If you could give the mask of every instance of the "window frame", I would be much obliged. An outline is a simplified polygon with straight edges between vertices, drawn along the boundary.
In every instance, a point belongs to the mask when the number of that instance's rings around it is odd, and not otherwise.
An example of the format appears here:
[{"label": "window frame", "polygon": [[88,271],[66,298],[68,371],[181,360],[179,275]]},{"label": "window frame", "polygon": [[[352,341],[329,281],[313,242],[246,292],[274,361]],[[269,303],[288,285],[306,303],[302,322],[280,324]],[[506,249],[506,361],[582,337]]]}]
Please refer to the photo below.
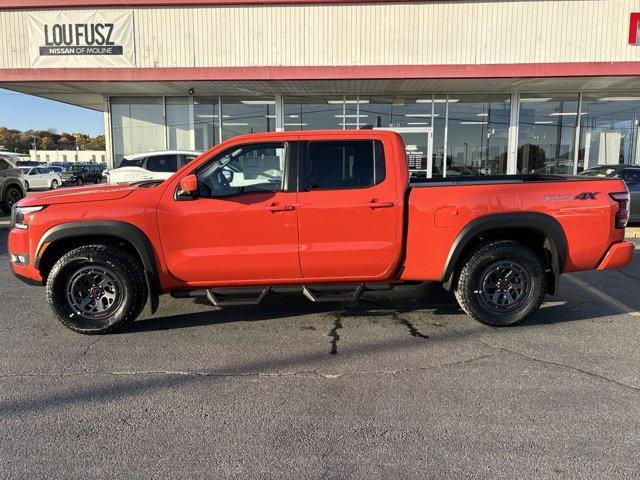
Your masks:
[{"label": "window frame", "polygon": [[[378,138],[362,138],[364,139],[350,140],[326,139],[305,141],[302,150],[299,172],[298,184],[299,184],[299,192],[333,191],[354,190],[364,190],[373,188],[385,182],[388,177],[387,172],[386,155],[384,142]],[[320,143],[353,143],[356,142],[368,142],[372,143],[379,142],[382,155],[382,162],[383,174],[380,179],[371,185],[364,187],[320,188],[310,189],[308,176],[309,170],[309,148],[311,144]],[[373,171],[375,176],[376,167],[375,159],[374,160]]]},{"label": "window frame", "polygon": [[[292,145],[300,142],[280,141],[272,141],[262,141],[233,145],[218,153],[212,155],[199,165],[191,169],[186,175],[193,174],[198,178],[198,183],[200,182],[199,177],[199,171],[206,169],[209,164],[239,148],[248,149],[253,147],[258,148],[264,148],[263,145],[269,145],[280,144],[285,148],[282,178],[281,189],[276,191],[264,190],[257,190],[245,192],[240,192],[229,195],[221,196],[211,196],[203,197],[199,196],[196,198],[203,199],[219,200],[222,199],[231,199],[240,195],[273,193],[274,194],[286,192],[295,192],[295,181],[293,190],[291,187],[291,177],[289,173],[291,170],[292,158],[292,151],[297,149],[292,147]],[[173,198],[178,198],[178,192],[180,188],[179,183]]]}]

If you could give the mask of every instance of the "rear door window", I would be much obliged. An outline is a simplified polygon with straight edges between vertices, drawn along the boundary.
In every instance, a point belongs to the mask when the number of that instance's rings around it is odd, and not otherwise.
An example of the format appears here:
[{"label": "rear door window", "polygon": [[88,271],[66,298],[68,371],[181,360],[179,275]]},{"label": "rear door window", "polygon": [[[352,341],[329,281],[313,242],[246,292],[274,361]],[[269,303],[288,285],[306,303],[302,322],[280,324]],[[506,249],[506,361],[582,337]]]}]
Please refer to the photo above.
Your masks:
[{"label": "rear door window", "polygon": [[354,141],[325,141],[309,142],[307,147],[306,176],[306,185],[308,190],[322,190],[367,188],[381,183],[385,177],[385,166],[383,144],[378,140],[358,140]]},{"label": "rear door window", "polygon": [[147,161],[147,165],[146,169],[150,171],[157,172],[177,172],[177,155],[160,155],[158,156],[152,156],[148,157]]},{"label": "rear door window", "polygon": [[2,158],[0,158],[0,171],[4,171],[10,169],[11,167],[9,163],[7,161]]}]

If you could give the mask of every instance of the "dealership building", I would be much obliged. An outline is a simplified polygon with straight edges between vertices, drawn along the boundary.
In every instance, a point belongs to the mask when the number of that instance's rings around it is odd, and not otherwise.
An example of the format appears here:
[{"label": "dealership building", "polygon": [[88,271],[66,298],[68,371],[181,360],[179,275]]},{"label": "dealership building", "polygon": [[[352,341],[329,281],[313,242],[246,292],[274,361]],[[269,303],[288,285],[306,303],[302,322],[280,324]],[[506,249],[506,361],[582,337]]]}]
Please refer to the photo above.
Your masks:
[{"label": "dealership building", "polygon": [[251,132],[332,129],[384,128],[397,130],[404,138],[411,169],[424,172],[427,176],[540,172],[573,173],[598,164],[640,163],[640,6],[636,0],[538,0],[410,1],[230,0],[31,0],[2,0],[0,12],[0,87],[104,112],[108,162],[117,164],[124,155],[152,150],[179,149],[203,150],[230,137]]}]

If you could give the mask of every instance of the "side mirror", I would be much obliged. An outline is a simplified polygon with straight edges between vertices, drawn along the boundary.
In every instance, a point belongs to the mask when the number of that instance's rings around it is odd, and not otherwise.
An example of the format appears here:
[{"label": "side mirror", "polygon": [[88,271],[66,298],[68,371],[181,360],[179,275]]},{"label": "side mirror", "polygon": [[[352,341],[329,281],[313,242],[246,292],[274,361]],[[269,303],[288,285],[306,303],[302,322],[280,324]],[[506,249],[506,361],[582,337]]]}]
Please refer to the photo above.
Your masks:
[{"label": "side mirror", "polygon": [[198,192],[198,182],[196,174],[190,174],[181,179],[178,188],[176,192],[176,200],[185,200],[196,199]]}]

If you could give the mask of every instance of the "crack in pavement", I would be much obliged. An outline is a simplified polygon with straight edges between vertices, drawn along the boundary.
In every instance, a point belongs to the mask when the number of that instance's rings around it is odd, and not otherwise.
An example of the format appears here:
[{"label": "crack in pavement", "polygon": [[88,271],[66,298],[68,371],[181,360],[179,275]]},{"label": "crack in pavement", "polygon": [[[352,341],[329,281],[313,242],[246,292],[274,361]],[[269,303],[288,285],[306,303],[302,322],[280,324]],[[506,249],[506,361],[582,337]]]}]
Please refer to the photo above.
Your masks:
[{"label": "crack in pavement", "polygon": [[429,339],[429,336],[418,331],[418,329],[407,319],[397,314],[393,314],[391,317],[399,323],[407,327],[411,336],[425,339]]},{"label": "crack in pavement", "polygon": [[342,320],[341,314],[334,314],[335,318],[333,323],[333,327],[330,331],[329,336],[332,338],[331,343],[331,347],[330,354],[334,355],[338,353],[337,343],[341,336],[337,333],[342,327],[341,318]]},{"label": "crack in pavement", "polygon": [[124,377],[131,376],[157,375],[222,378],[247,377],[277,378],[298,377],[314,377],[332,380],[350,376],[397,375],[462,365],[497,356],[496,352],[454,362],[448,362],[422,367],[408,368],[393,370],[366,370],[360,371],[356,370],[331,373],[314,370],[274,373],[260,372],[256,373],[246,372],[231,373],[198,371],[155,370],[145,371],[96,371],[49,373],[34,373],[0,374],[0,379],[19,378],[51,378],[93,376],[101,375],[108,376],[120,376]]},{"label": "crack in pavement", "polygon": [[[66,372],[79,362],[82,357],[86,356],[91,348],[96,344],[102,340],[102,337],[98,336],[97,338],[90,342],[88,344],[65,368],[62,373]],[[85,371],[87,369],[83,368]]]},{"label": "crack in pavement", "polygon": [[[519,357],[525,360],[536,363],[562,368],[580,373],[587,376],[631,390],[635,392],[640,392],[640,387],[627,384],[603,375],[571,365],[533,357],[523,353],[503,347],[491,344],[479,339],[475,339],[475,341],[486,347]],[[464,333],[455,329],[448,325],[444,326],[457,334],[461,334]]]}]

